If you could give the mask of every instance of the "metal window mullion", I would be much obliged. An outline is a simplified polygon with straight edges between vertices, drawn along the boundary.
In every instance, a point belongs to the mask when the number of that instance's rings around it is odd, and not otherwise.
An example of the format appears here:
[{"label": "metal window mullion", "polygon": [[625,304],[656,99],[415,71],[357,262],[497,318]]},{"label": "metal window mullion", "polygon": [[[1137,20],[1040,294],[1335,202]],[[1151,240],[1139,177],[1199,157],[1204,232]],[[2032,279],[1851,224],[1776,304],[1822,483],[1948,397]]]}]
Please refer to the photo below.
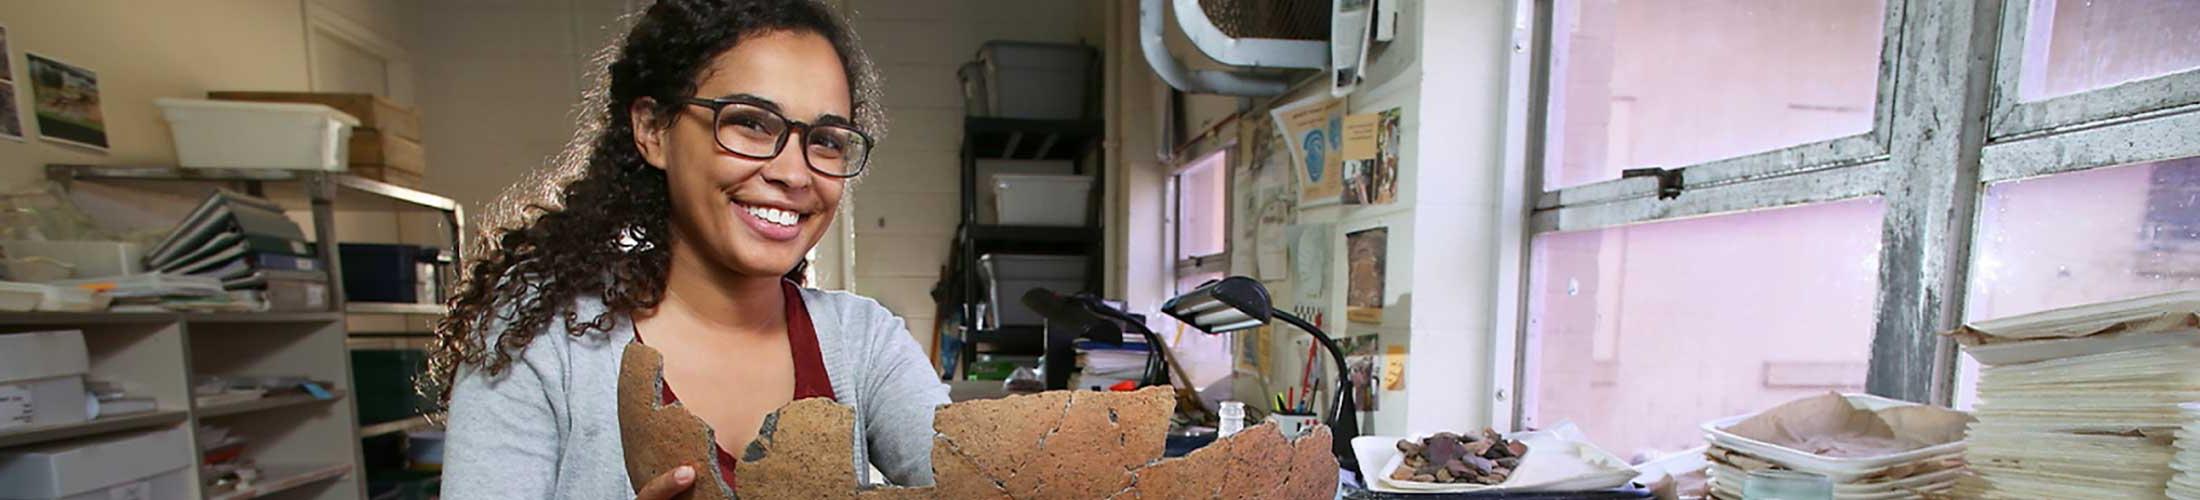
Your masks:
[{"label": "metal window mullion", "polygon": [[1892,144],[1883,193],[1887,203],[1883,225],[1875,328],[1866,386],[1869,393],[1898,399],[1946,404],[1953,363],[1953,349],[1938,334],[1960,322],[1971,233],[1979,188],[1979,159],[1987,131],[1983,117],[1988,112],[2000,0],[1906,2],[1898,74]]},{"label": "metal window mullion", "polygon": [[1537,210],[1531,217],[1530,230],[1536,233],[1595,229],[1647,222],[1837,201],[1879,194],[1884,189],[1890,166],[1885,162],[1870,164],[1684,191],[1680,197],[1666,200],[1649,197],[1632,198],[1605,203]]},{"label": "metal window mullion", "polygon": [[1988,183],[2138,163],[2200,156],[2200,112],[2184,113],[2060,134],[1984,146],[1981,180]]}]

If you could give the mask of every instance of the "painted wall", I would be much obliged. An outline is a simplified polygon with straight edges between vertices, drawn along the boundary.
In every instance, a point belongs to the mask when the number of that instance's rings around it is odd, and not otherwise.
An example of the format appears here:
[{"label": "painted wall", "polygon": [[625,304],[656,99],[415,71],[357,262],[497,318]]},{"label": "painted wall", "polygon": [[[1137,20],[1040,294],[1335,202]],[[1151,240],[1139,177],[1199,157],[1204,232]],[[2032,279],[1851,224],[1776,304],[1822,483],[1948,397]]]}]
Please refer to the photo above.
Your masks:
[{"label": "painted wall", "polygon": [[961,64],[974,60],[981,45],[988,40],[1019,40],[1104,46],[1103,4],[1065,0],[1030,1],[986,0],[915,2],[892,0],[850,0],[843,2],[866,49],[883,76],[890,131],[872,158],[872,172],[856,186],[850,223],[854,232],[854,291],[876,299],[904,318],[921,344],[931,346],[936,305],[929,294],[945,264],[959,216],[961,122],[964,115],[960,82],[956,73]]},{"label": "painted wall", "polygon": [[[8,58],[17,86],[14,96],[29,143],[0,140],[0,188],[14,188],[43,179],[43,166],[52,163],[159,165],[175,163],[169,130],[152,101],[161,97],[202,98],[207,90],[230,89],[305,90],[309,88],[302,3],[296,0],[217,0],[206,2],[141,2],[121,0],[89,0],[64,2],[0,2],[0,23],[8,27]],[[30,115],[33,103],[27,87],[26,51],[97,71],[110,150],[104,153],[39,141]]]}]

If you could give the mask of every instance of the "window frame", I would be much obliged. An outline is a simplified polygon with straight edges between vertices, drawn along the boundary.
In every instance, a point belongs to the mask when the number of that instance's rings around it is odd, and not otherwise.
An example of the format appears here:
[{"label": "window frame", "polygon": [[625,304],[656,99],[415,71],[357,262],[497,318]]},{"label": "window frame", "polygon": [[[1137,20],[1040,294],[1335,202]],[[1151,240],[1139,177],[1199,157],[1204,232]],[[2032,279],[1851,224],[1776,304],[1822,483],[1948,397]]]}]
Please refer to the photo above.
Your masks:
[{"label": "window frame", "polygon": [[[1906,0],[1885,0],[1872,129],[1867,132],[1687,165],[1660,167],[1685,169],[1682,188],[1689,190],[1855,167],[1884,160],[1891,152],[1893,108],[1897,96],[1895,67],[1900,53],[1900,29]],[[1538,191],[1534,208],[1538,213],[1553,209],[1573,214],[1613,211],[1608,215],[1590,215],[1592,219],[1608,221],[1645,222],[1667,218],[1629,206],[1603,207],[1645,198],[1656,199],[1660,191],[1656,178],[1620,178],[1544,191],[1543,164],[1550,154],[1545,148],[1549,133],[1552,35],[1556,0],[1516,1],[1515,10],[1534,9],[1527,36],[1516,33],[1515,41],[1533,37],[1530,68],[1535,74],[1529,111],[1534,120],[1528,134],[1527,159],[1534,164],[1529,189]],[[1569,223],[1562,216],[1555,227],[1574,230],[1604,227]],[[1704,215],[1683,213],[1673,216]],[[1515,23],[1516,32],[1524,26]]]},{"label": "window frame", "polygon": [[[1525,176],[1523,191],[1533,199],[1516,234],[1508,234],[1505,248],[1493,361],[1490,422],[1519,429],[1535,374],[1530,359],[1528,312],[1533,238],[1543,233],[1597,229],[1693,217],[1782,208],[1878,196],[1885,204],[1867,388],[1872,394],[1946,405],[1954,386],[1955,348],[1938,334],[1960,323],[1979,199],[1989,179],[2057,170],[2054,162],[1986,160],[1998,170],[1981,178],[1982,156],[2027,154],[2062,144],[1987,146],[1990,94],[1994,89],[1998,35],[2008,30],[2001,0],[1955,1],[1888,0],[1875,127],[1870,133],[1683,167],[1680,197],[1660,199],[1658,178],[1629,178],[1549,191],[1541,189],[1550,111],[1552,11],[1556,0],[1515,0],[1508,95],[1515,96],[1507,119],[1505,168]],[[2188,123],[2200,121],[2198,114],[2164,125],[2112,127],[2092,132],[2098,141],[2147,137],[2138,144],[2089,152],[2101,166],[2140,161],[2163,144],[2185,139],[2183,147],[2200,148]],[[1875,148],[1841,154],[1839,143],[1852,144],[1867,137]]]},{"label": "window frame", "polygon": [[2072,128],[2124,122],[2143,121],[2156,116],[2186,113],[2200,107],[2200,67],[2032,102],[2022,102],[2020,86],[2024,70],[2023,61],[2031,30],[2031,0],[2005,0],[2002,8],[1989,130],[1992,142],[2005,142],[2065,132]]},{"label": "window frame", "polygon": [[[1169,228],[1167,249],[1171,264],[1170,280],[1172,293],[1183,292],[1175,289],[1175,283],[1186,277],[1207,273],[1228,273],[1232,253],[1231,236],[1235,223],[1229,213],[1229,207],[1235,193],[1229,154],[1236,147],[1236,141],[1229,141],[1201,154],[1185,156],[1191,159],[1173,166],[1166,182],[1168,198]],[[1211,174],[1218,175],[1224,212],[1215,216],[1221,225],[1223,250],[1215,253],[1182,257],[1184,209],[1182,179],[1201,167],[1219,169]],[[1220,160],[1208,164],[1220,154]]]}]

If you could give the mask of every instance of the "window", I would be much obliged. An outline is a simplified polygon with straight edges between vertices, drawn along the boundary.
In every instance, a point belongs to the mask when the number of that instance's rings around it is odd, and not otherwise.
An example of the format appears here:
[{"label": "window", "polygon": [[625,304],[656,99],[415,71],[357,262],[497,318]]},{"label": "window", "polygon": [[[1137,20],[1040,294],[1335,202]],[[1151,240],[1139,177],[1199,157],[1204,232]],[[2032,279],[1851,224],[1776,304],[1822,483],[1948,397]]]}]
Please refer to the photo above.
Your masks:
[{"label": "window", "polygon": [[[1171,210],[1175,222],[1172,234],[1174,263],[1171,295],[1187,292],[1209,281],[1225,277],[1229,264],[1228,233],[1229,176],[1228,145],[1179,167],[1170,180]],[[1173,320],[1163,319],[1160,323],[1170,327],[1159,329],[1196,387],[1204,387],[1229,375],[1233,363],[1230,339],[1228,335],[1209,335],[1188,327],[1179,327]]]},{"label": "window", "polygon": [[[1218,274],[1227,270],[1228,256],[1228,162],[1224,148],[1180,167],[1170,181],[1174,220],[1173,255],[1176,260],[1175,277],[1180,281],[1193,274]],[[1177,292],[1189,290],[1180,286]],[[1200,282],[1192,282],[1191,286],[1196,287]]]},{"label": "window", "polygon": [[1871,338],[1883,204],[1879,199],[1865,199],[1583,231],[1544,233],[1533,240],[1528,328],[1531,398],[1522,412],[1523,424],[1536,428],[1573,420],[1602,447],[1624,454],[1650,450],[1673,452],[1701,444],[1699,423],[1830,390],[1849,392],[1863,391]]},{"label": "window", "polygon": [[2160,76],[2200,67],[2200,28],[2200,9],[2188,0],[2030,0],[2021,76],[2018,85],[2022,101],[2037,101]]},{"label": "window", "polygon": [[[1983,320],[2166,291],[2200,287],[2200,203],[2200,158],[2187,158],[1996,183],[1987,186],[1980,211],[1966,309],[1967,320]],[[1974,401],[1977,363],[1965,357],[1958,373],[1954,404],[1967,409]]]},{"label": "window", "polygon": [[1879,95],[1885,8],[1883,1],[1737,2],[1726,0],[1631,1],[1615,0],[1560,0],[1553,4],[1548,70],[1551,80],[1542,188],[1552,190],[1620,178],[1623,169],[1642,167],[1680,167],[1872,132]]}]

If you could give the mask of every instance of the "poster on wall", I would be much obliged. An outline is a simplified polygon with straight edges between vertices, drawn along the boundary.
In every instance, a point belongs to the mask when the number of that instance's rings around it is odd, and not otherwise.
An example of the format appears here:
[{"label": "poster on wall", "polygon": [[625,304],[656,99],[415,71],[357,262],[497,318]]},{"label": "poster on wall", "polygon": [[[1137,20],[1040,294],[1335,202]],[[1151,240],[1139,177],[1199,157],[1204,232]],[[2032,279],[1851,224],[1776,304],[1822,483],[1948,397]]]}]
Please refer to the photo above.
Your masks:
[{"label": "poster on wall", "polygon": [[1387,347],[1384,356],[1384,368],[1379,376],[1382,382],[1382,388],[1386,391],[1398,391],[1404,389],[1404,377],[1407,354],[1406,347],[1401,345],[1392,345]]},{"label": "poster on wall", "polygon": [[1341,171],[1342,203],[1349,205],[1361,205],[1374,203],[1374,190],[1373,179],[1378,158],[1377,138],[1380,115],[1374,113],[1350,114],[1342,122],[1339,162]]},{"label": "poster on wall", "polygon": [[49,141],[92,149],[105,152],[109,145],[101,110],[101,97],[96,73],[89,69],[68,64],[35,54],[27,54],[28,79],[33,103],[33,114],[40,136]]},{"label": "poster on wall", "polygon": [[1378,400],[1375,396],[1376,388],[1381,384],[1380,377],[1383,361],[1378,351],[1379,345],[1378,336],[1370,334],[1339,339],[1339,346],[1346,354],[1346,377],[1353,385],[1352,397],[1359,411],[1379,411]]},{"label": "poster on wall", "polygon": [[1327,204],[1337,202],[1342,192],[1338,155],[1341,148],[1341,135],[1344,116],[1345,101],[1325,96],[1317,96],[1275,108],[1270,113],[1283,136],[1285,145],[1290,149],[1300,185],[1300,203],[1302,207]]},{"label": "poster on wall", "polygon": [[1347,234],[1348,281],[1346,302],[1348,319],[1359,323],[1380,324],[1384,298],[1387,244],[1387,228],[1373,228]]},{"label": "poster on wall", "polygon": [[1331,263],[1331,224],[1303,224],[1289,227],[1286,232],[1290,247],[1292,289],[1294,290],[1294,304],[1299,306],[1328,307],[1326,292],[1330,287],[1326,286]]}]

